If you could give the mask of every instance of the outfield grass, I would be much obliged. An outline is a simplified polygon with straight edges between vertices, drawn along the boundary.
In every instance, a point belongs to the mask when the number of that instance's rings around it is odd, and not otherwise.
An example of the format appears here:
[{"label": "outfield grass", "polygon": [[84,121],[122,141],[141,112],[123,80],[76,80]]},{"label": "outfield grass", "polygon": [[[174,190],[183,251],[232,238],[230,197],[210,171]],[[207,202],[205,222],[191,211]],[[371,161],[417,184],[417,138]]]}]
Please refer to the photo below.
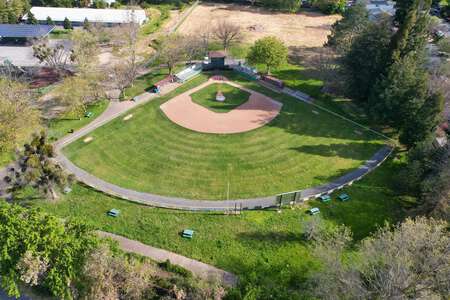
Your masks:
[{"label": "outfield grass", "polygon": [[[150,245],[170,250],[233,272],[239,276],[244,285],[251,285],[271,292],[265,292],[265,298],[269,298],[271,293],[279,293],[277,299],[299,299],[306,280],[318,264],[310,254],[308,244],[301,239],[301,221],[310,217],[305,213],[308,206],[319,206],[322,214],[314,217],[324,218],[330,225],[346,224],[353,232],[356,240],[360,240],[373,232],[386,221],[396,223],[402,216],[401,204],[397,199],[395,192],[395,176],[403,165],[400,159],[390,159],[363,180],[344,190],[351,196],[351,200],[343,203],[335,200],[335,193],[331,203],[325,204],[313,201],[294,209],[284,209],[279,214],[275,210],[253,211],[245,211],[239,216],[227,216],[220,213],[200,213],[152,208],[113,198],[80,186],[75,186],[72,193],[64,196],[61,201],[54,203],[50,202],[34,201],[34,204],[46,211],[64,218],[71,217],[78,217],[92,224],[95,228],[123,235]],[[195,230],[194,240],[187,240],[180,237],[179,233],[187,227]],[[106,217],[106,213],[111,208],[122,210],[119,218]]]},{"label": "outfield grass", "polygon": [[125,123],[119,118],[88,134],[94,138],[93,142],[86,144],[80,139],[64,149],[65,154],[77,165],[100,178],[123,187],[157,194],[197,199],[226,199],[229,182],[230,199],[234,199],[273,195],[283,192],[319,185],[336,178],[356,168],[369,158],[380,148],[383,141],[366,132],[358,133],[350,123],[323,112],[316,114],[312,112],[314,108],[290,97],[270,91],[233,73],[223,74],[247,88],[257,90],[283,103],[283,108],[279,116],[269,124],[256,130],[240,134],[223,135],[203,134],[184,129],[169,121],[158,107],[174,96],[206,81],[208,77],[201,75],[169,94],[153,101],[132,111],[134,119]]},{"label": "outfield grass", "polygon": [[[245,102],[249,100],[250,93],[240,89],[224,83],[214,83],[190,95],[192,101],[207,108],[212,111],[220,113],[225,113],[231,111]],[[216,96],[219,91],[222,92],[226,99],[223,103],[216,100]]]}]

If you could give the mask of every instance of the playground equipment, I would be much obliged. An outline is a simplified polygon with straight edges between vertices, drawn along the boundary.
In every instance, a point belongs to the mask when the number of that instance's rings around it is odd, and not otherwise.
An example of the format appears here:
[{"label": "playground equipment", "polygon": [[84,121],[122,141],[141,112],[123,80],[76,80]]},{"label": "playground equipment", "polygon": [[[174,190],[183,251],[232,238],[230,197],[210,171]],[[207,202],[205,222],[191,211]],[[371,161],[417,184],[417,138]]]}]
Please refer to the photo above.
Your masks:
[{"label": "playground equipment", "polygon": [[182,83],[187,81],[202,72],[202,65],[200,64],[195,64],[188,67],[175,75],[175,80],[181,83]]}]

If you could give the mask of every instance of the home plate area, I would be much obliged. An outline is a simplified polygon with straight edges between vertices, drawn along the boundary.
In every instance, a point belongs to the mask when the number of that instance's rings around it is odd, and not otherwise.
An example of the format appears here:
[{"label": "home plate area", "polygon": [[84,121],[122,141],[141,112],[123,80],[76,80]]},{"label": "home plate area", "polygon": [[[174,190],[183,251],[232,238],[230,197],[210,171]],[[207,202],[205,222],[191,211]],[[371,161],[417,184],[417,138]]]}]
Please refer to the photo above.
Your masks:
[{"label": "home plate area", "polygon": [[[181,126],[194,131],[204,133],[227,134],[245,132],[261,127],[273,120],[280,112],[282,104],[262,94],[246,88],[238,84],[228,80],[222,76],[213,76],[206,82],[188,91],[177,96],[161,105],[160,108],[171,121]],[[228,112],[224,113],[215,112],[203,106],[193,102],[190,95],[210,85],[218,82],[229,85],[247,92],[251,95],[247,101]]]}]

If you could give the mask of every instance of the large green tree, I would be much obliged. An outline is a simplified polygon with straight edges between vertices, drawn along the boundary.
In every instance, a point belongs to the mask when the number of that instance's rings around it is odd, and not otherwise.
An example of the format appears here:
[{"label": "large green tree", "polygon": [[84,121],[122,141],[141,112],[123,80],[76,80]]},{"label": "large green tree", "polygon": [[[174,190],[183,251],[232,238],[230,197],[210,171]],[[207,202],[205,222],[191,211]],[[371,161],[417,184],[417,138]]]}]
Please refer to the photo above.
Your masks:
[{"label": "large green tree", "polygon": [[371,92],[375,82],[384,71],[386,67],[386,63],[389,57],[389,46],[392,34],[390,19],[383,19],[378,22],[374,22],[367,25],[362,32],[355,37],[350,48],[342,58],[341,60],[346,83],[345,86],[348,96],[363,103],[367,103],[368,96]]},{"label": "large green tree", "polygon": [[30,4],[28,0],[0,0],[0,23],[18,23],[21,19],[24,14],[29,10]]},{"label": "large green tree", "polygon": [[26,85],[12,80],[0,77],[0,151],[5,152],[13,150],[13,149],[29,139],[41,126],[40,112],[32,106],[33,95]]},{"label": "large green tree", "polygon": [[368,13],[363,3],[357,3],[345,11],[343,18],[332,25],[331,32],[328,37],[327,46],[329,46],[336,50],[339,54],[343,55],[347,53],[350,49],[356,37],[358,37],[366,28],[369,24]]},{"label": "large green tree", "polygon": [[33,286],[37,285],[45,288],[53,295],[61,299],[72,299],[71,288],[81,272],[87,255],[96,245],[96,240],[90,227],[82,223],[74,221],[61,221],[54,217],[43,213],[35,209],[27,209],[17,205],[11,205],[0,201],[0,267],[1,285],[10,296],[20,297],[18,286],[20,282]]},{"label": "large green tree", "polygon": [[270,36],[258,39],[250,49],[248,54],[247,59],[250,64],[262,64],[266,66],[266,70],[269,75],[271,70],[271,69],[279,67],[287,62],[288,49],[287,48],[282,41],[275,37]]}]

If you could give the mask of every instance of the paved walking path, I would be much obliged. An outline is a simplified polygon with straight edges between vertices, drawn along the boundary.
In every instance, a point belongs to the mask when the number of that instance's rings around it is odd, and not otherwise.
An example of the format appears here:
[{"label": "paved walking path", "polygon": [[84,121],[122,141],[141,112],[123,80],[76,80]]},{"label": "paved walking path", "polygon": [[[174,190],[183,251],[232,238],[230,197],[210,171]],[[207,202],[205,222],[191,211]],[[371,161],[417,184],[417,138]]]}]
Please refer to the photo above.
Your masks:
[{"label": "paved walking path", "polygon": [[168,260],[172,263],[180,266],[190,271],[195,275],[202,279],[207,281],[216,280],[227,286],[235,286],[237,283],[237,277],[233,274],[196,260],[191,259],[181,255],[165,250],[149,246],[135,240],[131,240],[122,236],[107,232],[99,231],[98,234],[102,237],[110,238],[118,242],[122,250],[134,253],[151,258],[152,259],[161,262]]}]

